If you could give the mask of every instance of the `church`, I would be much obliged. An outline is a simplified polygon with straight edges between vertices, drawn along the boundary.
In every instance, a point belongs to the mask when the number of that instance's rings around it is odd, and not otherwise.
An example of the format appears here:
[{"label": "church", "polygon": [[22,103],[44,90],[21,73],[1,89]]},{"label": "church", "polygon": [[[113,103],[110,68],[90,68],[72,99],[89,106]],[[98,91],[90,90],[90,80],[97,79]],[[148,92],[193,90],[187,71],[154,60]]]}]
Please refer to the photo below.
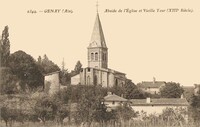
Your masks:
[{"label": "church", "polygon": [[97,12],[96,18],[92,34],[91,39],[87,48],[88,52],[87,57],[88,63],[88,67],[82,69],[82,71],[78,74],[72,77],[71,80],[71,85],[100,85],[103,87],[121,86],[123,87],[127,79],[126,76],[126,74],[112,69],[108,68],[108,48],[107,48],[101,23],[99,16],[99,13]]}]

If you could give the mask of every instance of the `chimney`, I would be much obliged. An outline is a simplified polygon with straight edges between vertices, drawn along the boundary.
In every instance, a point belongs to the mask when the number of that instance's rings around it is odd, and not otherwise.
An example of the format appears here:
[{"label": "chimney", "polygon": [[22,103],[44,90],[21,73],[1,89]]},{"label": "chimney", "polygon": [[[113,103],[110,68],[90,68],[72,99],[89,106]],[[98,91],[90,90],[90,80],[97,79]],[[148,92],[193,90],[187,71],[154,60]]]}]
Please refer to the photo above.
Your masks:
[{"label": "chimney", "polygon": [[181,93],[181,99],[185,98],[184,97],[183,93],[182,95]]},{"label": "chimney", "polygon": [[150,103],[151,101],[150,97],[147,97],[146,99],[146,103]]},{"label": "chimney", "polygon": [[153,76],[153,84],[155,84],[156,80],[155,76],[154,78]]}]

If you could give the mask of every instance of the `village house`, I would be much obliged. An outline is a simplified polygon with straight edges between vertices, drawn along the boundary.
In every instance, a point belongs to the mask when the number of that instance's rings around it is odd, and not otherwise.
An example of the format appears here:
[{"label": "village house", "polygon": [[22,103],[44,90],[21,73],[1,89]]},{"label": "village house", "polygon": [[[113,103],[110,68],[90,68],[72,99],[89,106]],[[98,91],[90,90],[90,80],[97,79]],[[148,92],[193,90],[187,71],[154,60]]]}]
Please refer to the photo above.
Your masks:
[{"label": "village house", "polygon": [[160,115],[164,112],[162,111],[168,108],[171,108],[177,111],[184,111],[185,113],[180,114],[184,117],[187,123],[188,119],[188,108],[189,104],[187,100],[182,96],[181,98],[164,98],[154,99],[150,98],[142,99],[132,99],[128,100],[124,98],[111,93],[110,91],[107,96],[104,97],[104,101],[103,101],[108,110],[109,111],[114,110],[119,106],[123,105],[124,103],[128,103],[134,111],[138,112],[140,115],[140,118],[142,115],[140,114],[145,113],[147,115],[145,116],[154,115],[158,116]]},{"label": "village house", "polygon": [[134,109],[134,110],[139,112],[143,111],[147,113],[147,115],[154,114],[162,114],[163,110],[167,108],[173,108],[173,109],[177,108],[181,108],[187,110],[185,111],[189,110],[187,109],[189,105],[188,101],[184,98],[161,98],[157,99],[147,98],[145,99],[132,99],[130,100],[132,109]]},{"label": "village house", "polygon": [[123,103],[129,102],[128,101],[128,100],[124,98],[114,94],[115,93],[108,92],[108,95],[104,97],[103,102],[107,108],[108,111],[116,109],[117,107],[123,105]]},{"label": "village house", "polygon": [[145,112],[146,116],[153,115],[158,116],[162,114],[165,109],[169,108],[174,110],[175,112],[175,116],[177,115],[176,113],[180,113],[185,120],[187,124],[188,120],[188,108],[189,104],[187,100],[184,98],[165,98],[155,99],[148,98],[144,99],[132,99],[130,100],[131,104],[130,104],[131,106],[134,111],[139,112],[140,116],[140,117],[144,117],[142,116]]},{"label": "village house", "polygon": [[91,38],[90,43],[87,49],[88,49],[87,58],[88,63],[88,67],[82,69],[82,71],[78,74],[72,77],[71,80],[71,85],[79,85],[77,84],[86,85],[100,85],[103,87],[111,87],[115,85],[118,86],[122,86],[125,84],[127,77],[126,79],[126,74],[112,69],[108,68],[108,50],[104,36],[102,27],[101,22],[99,16],[98,12],[96,18]]},{"label": "village house", "polygon": [[137,84],[138,88],[139,88],[145,92],[153,94],[160,94],[160,92],[161,88],[165,86],[166,84],[166,82],[162,81],[156,81],[155,77],[154,79],[153,77],[153,81],[144,81],[141,83],[139,83]]}]

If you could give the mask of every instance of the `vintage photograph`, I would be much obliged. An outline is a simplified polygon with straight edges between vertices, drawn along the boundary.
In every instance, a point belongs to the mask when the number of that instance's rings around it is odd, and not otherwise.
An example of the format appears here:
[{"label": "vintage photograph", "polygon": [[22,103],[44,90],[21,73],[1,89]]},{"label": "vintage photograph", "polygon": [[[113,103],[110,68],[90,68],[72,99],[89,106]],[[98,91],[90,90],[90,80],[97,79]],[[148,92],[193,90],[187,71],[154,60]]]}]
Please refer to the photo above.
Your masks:
[{"label": "vintage photograph", "polygon": [[169,0],[165,1],[155,0],[129,0],[125,1],[119,0],[88,0],[84,1],[76,0],[62,0],[58,1],[52,0],[30,0],[14,1],[9,0],[5,1],[1,1],[0,14],[0,127],[200,127],[200,49],[200,9],[198,0],[191,1],[185,0]]}]

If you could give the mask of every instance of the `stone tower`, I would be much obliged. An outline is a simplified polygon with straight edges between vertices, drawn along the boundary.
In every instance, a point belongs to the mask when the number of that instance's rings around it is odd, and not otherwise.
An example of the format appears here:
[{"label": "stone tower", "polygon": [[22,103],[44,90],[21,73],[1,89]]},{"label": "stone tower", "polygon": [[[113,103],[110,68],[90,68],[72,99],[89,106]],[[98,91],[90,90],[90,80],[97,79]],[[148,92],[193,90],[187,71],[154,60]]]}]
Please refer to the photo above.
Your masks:
[{"label": "stone tower", "polygon": [[98,12],[96,18],[96,19],[93,30],[89,46],[88,47],[88,67],[95,68],[107,68],[108,66],[108,48],[107,48],[104,36],[103,31],[100,20]]}]

